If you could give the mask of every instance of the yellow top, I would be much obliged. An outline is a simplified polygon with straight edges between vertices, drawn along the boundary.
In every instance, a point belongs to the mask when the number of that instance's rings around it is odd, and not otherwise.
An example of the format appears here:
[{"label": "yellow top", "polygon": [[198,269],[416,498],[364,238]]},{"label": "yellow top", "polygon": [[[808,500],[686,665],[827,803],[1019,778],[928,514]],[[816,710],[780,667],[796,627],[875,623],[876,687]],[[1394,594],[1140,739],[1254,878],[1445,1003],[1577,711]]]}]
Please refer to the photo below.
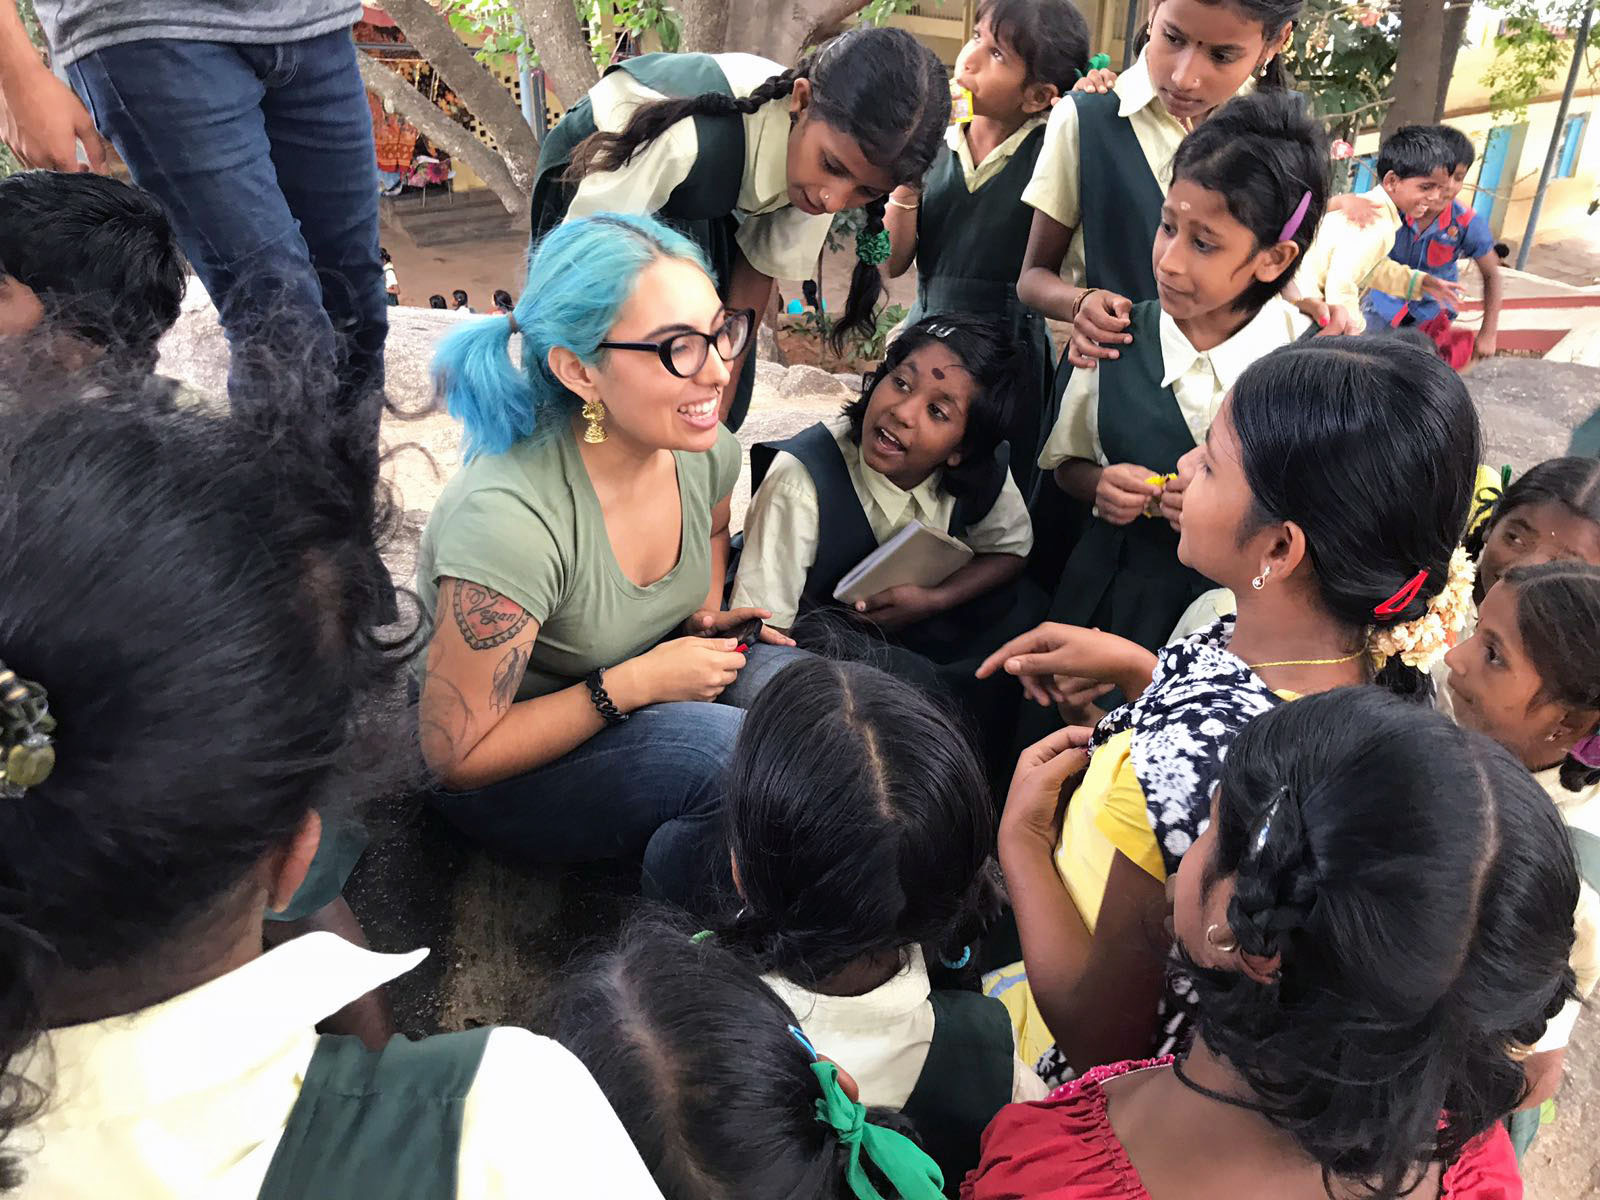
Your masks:
[{"label": "yellow top", "polygon": [[[1402,295],[1406,293],[1412,271],[1388,258],[1403,220],[1387,191],[1380,185],[1363,195],[1380,209],[1377,218],[1362,228],[1340,211],[1328,211],[1293,280],[1304,297],[1320,299],[1345,308],[1360,333],[1366,327],[1360,304],[1361,291],[1372,285]],[[1395,287],[1396,271],[1403,277]]]}]

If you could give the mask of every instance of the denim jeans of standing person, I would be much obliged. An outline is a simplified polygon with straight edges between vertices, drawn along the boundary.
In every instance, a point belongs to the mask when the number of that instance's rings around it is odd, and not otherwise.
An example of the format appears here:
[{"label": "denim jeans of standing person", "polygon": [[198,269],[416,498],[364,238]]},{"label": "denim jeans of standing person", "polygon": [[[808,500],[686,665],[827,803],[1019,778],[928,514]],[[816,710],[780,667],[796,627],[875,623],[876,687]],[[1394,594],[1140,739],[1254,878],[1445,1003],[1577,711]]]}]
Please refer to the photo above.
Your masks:
[{"label": "denim jeans of standing person", "polygon": [[707,915],[732,900],[732,881],[722,822],[724,775],[732,756],[745,706],[785,667],[806,654],[783,646],[754,646],[739,681],[715,703],[689,702],[657,704],[635,711],[626,722],[606,728],[555,761],[524,774],[467,793],[436,792],[432,801],[437,811],[470,838],[508,861],[546,865],[641,859],[643,894]]},{"label": "denim jeans of standing person", "polygon": [[260,45],[162,39],[127,42],[89,53],[66,68],[70,82],[126,163],[136,183],[164,203],[193,267],[216,304],[232,350],[230,392],[236,413],[248,420],[252,403],[282,398],[284,379],[334,383],[338,402],[350,417],[341,452],[359,478],[376,480],[387,309],[379,251],[377,173],[370,110],[347,29],[302,41]]}]

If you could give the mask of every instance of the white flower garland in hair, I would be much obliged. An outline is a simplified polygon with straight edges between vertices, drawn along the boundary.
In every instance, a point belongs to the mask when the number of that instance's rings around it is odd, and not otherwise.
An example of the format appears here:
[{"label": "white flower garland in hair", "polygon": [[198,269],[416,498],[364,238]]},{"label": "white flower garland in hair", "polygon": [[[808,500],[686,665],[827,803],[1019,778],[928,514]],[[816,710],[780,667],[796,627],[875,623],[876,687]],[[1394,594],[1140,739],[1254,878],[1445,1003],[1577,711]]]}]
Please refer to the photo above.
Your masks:
[{"label": "white flower garland in hair", "polygon": [[1410,622],[1372,627],[1368,640],[1368,649],[1376,669],[1381,670],[1390,658],[1397,656],[1407,665],[1426,674],[1456,643],[1457,637],[1474,615],[1473,590],[1475,579],[1475,565],[1464,548],[1458,547],[1452,555],[1446,586],[1430,601],[1424,614]]}]

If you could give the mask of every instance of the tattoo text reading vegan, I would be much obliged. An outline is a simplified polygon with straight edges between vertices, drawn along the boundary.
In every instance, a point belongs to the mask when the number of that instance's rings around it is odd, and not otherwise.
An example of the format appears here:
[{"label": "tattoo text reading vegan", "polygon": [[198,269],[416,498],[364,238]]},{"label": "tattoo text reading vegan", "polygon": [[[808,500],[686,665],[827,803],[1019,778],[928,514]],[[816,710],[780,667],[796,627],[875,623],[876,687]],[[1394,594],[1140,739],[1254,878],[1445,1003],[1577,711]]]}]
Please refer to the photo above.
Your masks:
[{"label": "tattoo text reading vegan", "polygon": [[529,615],[514,601],[494,590],[468,581],[457,581],[452,599],[454,617],[464,640],[474,650],[489,649],[503,644],[515,637],[530,621]]}]

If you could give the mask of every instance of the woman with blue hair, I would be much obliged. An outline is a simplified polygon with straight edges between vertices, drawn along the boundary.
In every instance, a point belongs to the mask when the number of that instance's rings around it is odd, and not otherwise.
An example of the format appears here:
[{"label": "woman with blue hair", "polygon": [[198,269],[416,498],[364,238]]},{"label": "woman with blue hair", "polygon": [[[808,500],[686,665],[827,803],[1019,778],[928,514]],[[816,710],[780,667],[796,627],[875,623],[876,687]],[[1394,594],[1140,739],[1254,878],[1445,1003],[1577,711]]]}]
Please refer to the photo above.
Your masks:
[{"label": "woman with blue hair", "polygon": [[[721,777],[742,713],[716,701],[745,667],[748,647],[731,634],[758,612],[720,608],[729,551],[730,499],[742,458],[737,441],[718,421],[729,370],[751,337],[754,313],[724,307],[696,245],[651,217],[602,214],[563,224],[535,246],[526,287],[511,314],[472,322],[443,340],[434,363],[436,385],[464,429],[465,466],[444,490],[420,542],[417,586],[434,631],[420,676],[422,750],[441,783],[436,806],[457,827],[505,855],[539,863],[642,857],[646,893],[686,905],[705,904],[728,875],[727,856],[720,846]],[[521,332],[521,369],[509,357],[510,337]]]}]

